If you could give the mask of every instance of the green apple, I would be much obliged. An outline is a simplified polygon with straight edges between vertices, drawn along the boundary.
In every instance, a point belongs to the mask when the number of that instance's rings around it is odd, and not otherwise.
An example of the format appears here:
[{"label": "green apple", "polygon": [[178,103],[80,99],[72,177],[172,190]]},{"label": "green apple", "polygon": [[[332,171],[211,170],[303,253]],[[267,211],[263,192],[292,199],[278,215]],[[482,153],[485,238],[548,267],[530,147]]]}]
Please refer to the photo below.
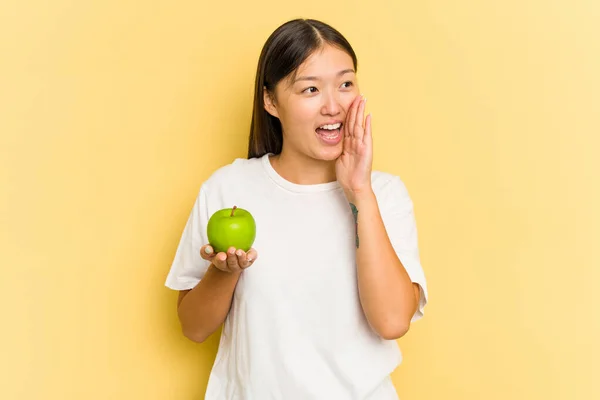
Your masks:
[{"label": "green apple", "polygon": [[207,234],[209,243],[216,252],[226,252],[229,247],[233,247],[247,252],[251,247],[254,242],[256,235],[256,223],[251,213],[244,209],[235,206],[232,208],[227,208],[216,211],[210,218],[207,225]]}]

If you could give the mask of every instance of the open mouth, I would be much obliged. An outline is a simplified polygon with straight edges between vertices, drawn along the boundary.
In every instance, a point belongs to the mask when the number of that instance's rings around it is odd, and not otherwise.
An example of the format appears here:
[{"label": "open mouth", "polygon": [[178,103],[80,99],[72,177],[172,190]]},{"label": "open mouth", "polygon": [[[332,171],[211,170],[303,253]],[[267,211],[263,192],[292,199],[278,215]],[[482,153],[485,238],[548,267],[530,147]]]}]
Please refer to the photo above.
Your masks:
[{"label": "open mouth", "polygon": [[340,141],[341,137],[341,133],[342,123],[337,123],[333,124],[329,124],[321,126],[315,130],[320,138],[327,143],[332,144],[336,144]]}]

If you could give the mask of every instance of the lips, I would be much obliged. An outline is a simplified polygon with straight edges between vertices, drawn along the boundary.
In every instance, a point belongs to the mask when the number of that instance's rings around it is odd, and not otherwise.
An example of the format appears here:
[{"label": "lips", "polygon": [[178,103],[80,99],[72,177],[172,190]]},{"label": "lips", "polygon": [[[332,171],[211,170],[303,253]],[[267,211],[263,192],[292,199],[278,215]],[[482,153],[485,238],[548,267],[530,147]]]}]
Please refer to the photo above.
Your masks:
[{"label": "lips", "polygon": [[341,129],[334,129],[332,130],[328,129],[324,129],[318,128],[316,131],[318,134],[324,137],[329,138],[337,136],[340,133]]},{"label": "lips", "polygon": [[321,141],[328,145],[335,145],[340,142],[342,137],[341,133],[342,123],[338,123],[336,124],[326,124],[316,129],[317,136],[321,139]]}]

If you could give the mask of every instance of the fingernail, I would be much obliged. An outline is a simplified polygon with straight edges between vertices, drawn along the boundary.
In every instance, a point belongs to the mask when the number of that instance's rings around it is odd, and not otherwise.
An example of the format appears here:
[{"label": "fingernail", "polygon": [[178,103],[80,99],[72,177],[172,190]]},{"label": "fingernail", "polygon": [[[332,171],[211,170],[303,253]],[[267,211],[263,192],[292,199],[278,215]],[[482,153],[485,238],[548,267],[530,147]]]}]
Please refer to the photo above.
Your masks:
[{"label": "fingernail", "polygon": [[205,249],[205,253],[208,254],[212,254],[213,251],[211,247],[206,247]]},{"label": "fingernail", "polygon": [[242,255],[242,251],[241,250],[237,250],[236,253],[237,256],[241,256]]},{"label": "fingernail", "polygon": [[249,263],[253,261],[251,258],[247,258],[247,262]]}]

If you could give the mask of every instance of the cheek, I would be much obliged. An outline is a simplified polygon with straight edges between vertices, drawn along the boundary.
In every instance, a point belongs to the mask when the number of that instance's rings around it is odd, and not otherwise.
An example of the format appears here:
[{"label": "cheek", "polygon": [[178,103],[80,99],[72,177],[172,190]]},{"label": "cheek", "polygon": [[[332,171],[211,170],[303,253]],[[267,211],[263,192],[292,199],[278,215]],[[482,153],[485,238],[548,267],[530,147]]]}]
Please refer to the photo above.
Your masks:
[{"label": "cheek", "polygon": [[286,104],[285,111],[279,115],[283,126],[284,134],[289,141],[295,142],[297,141],[302,142],[306,134],[314,129],[315,119],[319,109],[315,102],[299,102],[292,104]]},{"label": "cheek", "polygon": [[288,113],[287,117],[290,124],[300,128],[306,127],[308,125],[313,126],[315,121],[315,117],[319,112],[319,105],[317,101],[303,101],[295,104],[290,108],[293,112]]},{"label": "cheek", "polygon": [[350,92],[348,92],[343,98],[341,102],[344,109],[347,113],[350,108],[353,102],[359,94],[359,93],[358,89],[357,89]]}]

